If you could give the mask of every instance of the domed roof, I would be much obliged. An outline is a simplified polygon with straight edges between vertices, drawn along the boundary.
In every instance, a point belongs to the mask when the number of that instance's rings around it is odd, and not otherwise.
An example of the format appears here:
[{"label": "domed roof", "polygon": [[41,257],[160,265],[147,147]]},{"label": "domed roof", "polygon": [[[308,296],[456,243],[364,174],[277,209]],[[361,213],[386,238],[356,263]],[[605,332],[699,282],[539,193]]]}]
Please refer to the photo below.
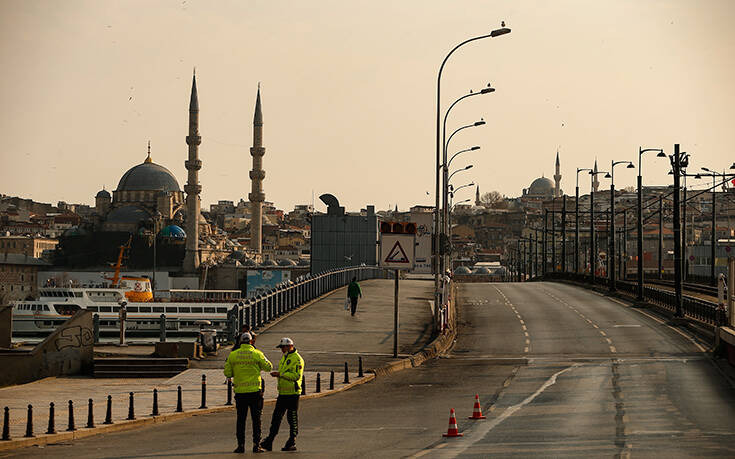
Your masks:
[{"label": "domed roof", "polygon": [[186,238],[186,234],[184,230],[180,227],[176,225],[168,225],[160,231],[159,235],[163,237],[168,237],[173,238],[182,239]]},{"label": "domed roof", "polygon": [[111,196],[109,192],[104,189],[103,189],[96,194],[96,198],[100,198],[102,197],[107,198],[111,198]]},{"label": "domed roof", "polygon": [[478,267],[480,268],[476,268],[472,273],[472,274],[477,275],[489,275],[491,274],[490,270],[486,267]]},{"label": "domed roof", "polygon": [[541,177],[534,180],[531,184],[528,190],[528,194],[540,195],[553,194],[555,186],[553,182],[549,179],[545,177]]},{"label": "domed roof", "polygon": [[149,156],[143,163],[135,166],[127,171],[121,178],[116,191],[149,191],[153,190],[162,191],[180,191],[178,183],[176,179],[168,169],[151,161]]},{"label": "domed roof", "polygon": [[266,260],[261,263],[261,266],[278,266],[277,264],[274,260],[270,259]]},{"label": "domed roof", "polygon": [[292,261],[294,260],[286,259],[280,259],[282,260],[278,260],[278,265],[283,267],[296,266],[296,262]]},{"label": "domed roof", "polygon": [[108,215],[106,221],[110,223],[135,223],[150,218],[150,216],[146,210],[136,206],[124,206],[113,209]]}]

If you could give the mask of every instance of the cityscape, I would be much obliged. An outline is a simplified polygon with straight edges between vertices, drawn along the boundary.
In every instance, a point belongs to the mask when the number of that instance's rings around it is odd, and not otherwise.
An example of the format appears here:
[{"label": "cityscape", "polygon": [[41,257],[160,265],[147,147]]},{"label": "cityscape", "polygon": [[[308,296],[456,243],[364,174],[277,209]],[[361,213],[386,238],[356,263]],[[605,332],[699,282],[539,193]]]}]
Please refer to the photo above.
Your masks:
[{"label": "cityscape", "polygon": [[[0,176],[0,406],[4,411],[0,453],[9,457],[53,456],[120,457],[223,455],[273,450],[285,395],[302,399],[288,410],[284,450],[312,457],[690,457],[735,455],[729,424],[735,421],[735,159],[731,153],[735,93],[729,87],[735,6],[726,1],[686,2],[460,2],[456,8],[437,2],[392,5],[294,4],[284,8],[253,2],[73,2],[48,11],[49,2],[0,4],[6,31],[0,55],[10,75],[0,94],[9,110],[0,127],[8,143]],[[261,400],[245,423],[242,418],[243,391],[235,357],[241,348],[258,353],[274,367],[256,385]],[[295,393],[284,391],[282,350],[301,356]]]}]

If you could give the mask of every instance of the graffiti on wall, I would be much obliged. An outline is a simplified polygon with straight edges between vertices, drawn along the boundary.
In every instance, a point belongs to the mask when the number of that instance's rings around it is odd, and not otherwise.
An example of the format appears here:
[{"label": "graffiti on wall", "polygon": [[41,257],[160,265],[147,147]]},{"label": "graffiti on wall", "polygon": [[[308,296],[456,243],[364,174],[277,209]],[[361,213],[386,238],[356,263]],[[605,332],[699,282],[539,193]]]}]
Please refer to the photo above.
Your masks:
[{"label": "graffiti on wall", "polygon": [[57,351],[61,351],[68,348],[80,348],[93,345],[94,337],[92,330],[90,328],[79,326],[77,325],[62,329],[61,331],[55,340],[54,344]]}]

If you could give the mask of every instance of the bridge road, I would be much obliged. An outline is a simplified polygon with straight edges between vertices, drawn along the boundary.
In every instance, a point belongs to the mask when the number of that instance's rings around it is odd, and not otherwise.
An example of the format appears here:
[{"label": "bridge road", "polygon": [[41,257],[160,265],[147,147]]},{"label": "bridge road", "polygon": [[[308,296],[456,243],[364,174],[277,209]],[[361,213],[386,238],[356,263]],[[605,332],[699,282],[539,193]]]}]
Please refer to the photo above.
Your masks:
[{"label": "bridge road", "polygon": [[[465,284],[460,287],[461,323],[459,340],[448,355],[417,368],[397,373],[331,397],[304,401],[299,409],[300,429],[297,457],[612,457],[735,457],[735,436],[731,433],[735,420],[735,392],[704,355],[700,346],[642,310],[636,310],[586,290],[555,283],[498,284]],[[58,445],[9,453],[14,457],[35,457],[39,452],[52,457],[196,457],[206,455],[232,457],[234,414],[220,413],[77,441],[72,445]],[[445,439],[449,408],[455,408],[462,438]],[[468,421],[475,392],[480,395],[486,421]],[[263,418],[267,424],[273,407],[266,407]],[[276,444],[285,441],[284,425]]]}]

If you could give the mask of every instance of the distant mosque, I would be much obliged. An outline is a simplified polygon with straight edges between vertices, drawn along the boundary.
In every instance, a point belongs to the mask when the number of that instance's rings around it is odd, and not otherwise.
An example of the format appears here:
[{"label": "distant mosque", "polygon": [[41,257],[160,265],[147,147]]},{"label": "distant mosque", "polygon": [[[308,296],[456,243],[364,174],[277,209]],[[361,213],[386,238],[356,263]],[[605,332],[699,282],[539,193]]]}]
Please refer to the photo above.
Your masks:
[{"label": "distant mosque", "polygon": [[564,191],[560,188],[562,176],[560,170],[560,165],[559,154],[557,150],[555,167],[554,182],[544,176],[535,179],[528,188],[522,190],[522,194],[521,198],[527,200],[547,200],[562,196]]},{"label": "distant mosque", "polygon": [[[188,172],[188,181],[182,192],[177,180],[169,169],[152,161],[150,141],[146,159],[124,173],[112,194],[104,189],[98,192],[95,197],[96,220],[93,231],[107,233],[129,233],[133,235],[141,235],[152,228],[152,221],[158,220],[158,237],[166,238],[170,242],[186,243],[186,247],[183,259],[183,269],[187,272],[195,272],[203,260],[200,240],[215,243],[212,229],[201,214],[200,194],[202,188],[197,177],[202,164],[197,151],[202,139],[198,129],[199,107],[195,75],[193,76],[189,108],[189,131],[186,139],[188,154],[185,166]],[[262,159],[265,149],[262,144],[262,132],[263,120],[261,108],[260,87],[258,87],[254,120],[254,140],[251,152],[253,159],[253,170],[249,172],[253,183],[250,199],[254,212],[251,228],[254,240],[260,243],[262,220],[262,202],[266,199],[261,187],[265,173],[262,169]],[[253,245],[256,252],[260,252],[262,246],[254,241]]]}]

